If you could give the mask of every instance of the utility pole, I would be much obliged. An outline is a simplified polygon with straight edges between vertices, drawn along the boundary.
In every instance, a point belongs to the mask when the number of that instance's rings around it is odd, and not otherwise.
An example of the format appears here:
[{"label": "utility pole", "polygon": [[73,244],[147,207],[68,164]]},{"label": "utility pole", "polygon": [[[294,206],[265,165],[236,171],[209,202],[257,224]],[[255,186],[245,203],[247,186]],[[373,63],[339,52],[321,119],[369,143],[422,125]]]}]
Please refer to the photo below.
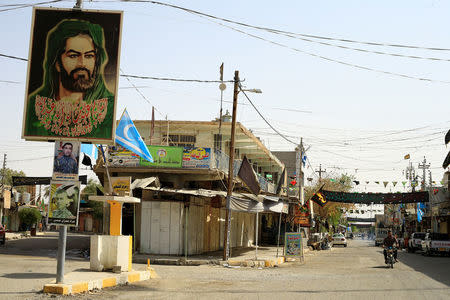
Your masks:
[{"label": "utility pole", "polygon": [[430,202],[430,221],[431,231],[434,232],[435,232],[435,228],[434,225],[435,223],[433,219],[433,206],[434,194],[431,193],[433,193],[432,176],[431,170],[429,170],[429,182],[430,192],[429,190],[430,198],[429,196]]},{"label": "utility pole", "polygon": [[425,191],[426,189],[426,170],[430,168],[430,164],[426,164],[426,159],[425,156],[422,164],[419,163],[418,168],[423,170],[422,185],[422,190]]},{"label": "utility pole", "polygon": [[229,152],[229,159],[228,182],[227,190],[226,207],[225,234],[224,235],[224,247],[223,260],[228,261],[230,254],[231,218],[231,212],[230,205],[233,187],[233,176],[234,156],[235,148],[234,150],[235,136],[235,132],[237,111],[237,107],[239,88],[239,71],[235,70],[234,83],[233,106],[232,117],[231,132],[231,136]]},{"label": "utility pole", "polygon": [[2,192],[3,192],[5,181],[6,164],[7,155],[5,152],[4,157],[3,163],[2,174]]},{"label": "utility pole", "polygon": [[319,168],[318,172],[317,169],[315,172],[319,173],[319,181],[323,180],[322,179],[322,173],[325,173],[326,171],[327,170],[322,170],[321,165],[320,163]]},{"label": "utility pole", "polygon": [[299,146],[296,149],[296,180],[298,191],[298,197],[299,203],[304,204],[302,200],[303,200],[302,193],[301,194],[303,183],[302,168],[303,149],[303,145],[302,138],[301,138]]},{"label": "utility pole", "polygon": [[411,161],[409,165],[406,169],[405,172],[405,176],[407,180],[409,180],[410,185],[412,188],[412,192],[415,192],[415,185],[414,183],[416,179],[415,169],[412,164],[412,162]]}]

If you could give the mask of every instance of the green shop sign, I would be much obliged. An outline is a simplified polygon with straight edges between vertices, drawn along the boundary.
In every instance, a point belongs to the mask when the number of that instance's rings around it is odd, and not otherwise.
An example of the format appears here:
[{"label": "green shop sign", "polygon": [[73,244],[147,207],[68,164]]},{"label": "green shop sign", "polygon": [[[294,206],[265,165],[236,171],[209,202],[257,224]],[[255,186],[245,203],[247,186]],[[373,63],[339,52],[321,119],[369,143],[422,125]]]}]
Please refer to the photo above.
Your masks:
[{"label": "green shop sign", "polygon": [[147,147],[154,160],[153,164],[142,158],[140,158],[140,166],[162,167],[175,168],[182,168],[183,151],[183,147],[166,146],[148,145]]}]

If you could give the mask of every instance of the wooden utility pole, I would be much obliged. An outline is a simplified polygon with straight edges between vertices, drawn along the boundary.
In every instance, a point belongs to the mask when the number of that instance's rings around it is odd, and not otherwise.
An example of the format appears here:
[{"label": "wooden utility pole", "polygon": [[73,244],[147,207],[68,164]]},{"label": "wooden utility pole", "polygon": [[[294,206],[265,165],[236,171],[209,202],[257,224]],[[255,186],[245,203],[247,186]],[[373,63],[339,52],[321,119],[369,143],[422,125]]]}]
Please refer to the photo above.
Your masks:
[{"label": "wooden utility pole", "polygon": [[325,173],[326,171],[327,170],[322,170],[321,167],[321,163],[319,166],[319,171],[316,170],[317,173],[319,173],[319,181],[323,180],[322,179],[322,173]]},{"label": "wooden utility pole", "polygon": [[232,194],[233,186],[233,176],[234,156],[235,148],[234,150],[235,137],[235,133],[237,110],[237,105],[239,89],[239,71],[235,70],[234,83],[233,108],[232,114],[231,135],[229,154],[229,159],[228,182],[227,190],[226,207],[225,234],[224,235],[224,247],[223,260],[226,261],[229,259],[230,253],[231,219],[231,214],[230,203]]}]

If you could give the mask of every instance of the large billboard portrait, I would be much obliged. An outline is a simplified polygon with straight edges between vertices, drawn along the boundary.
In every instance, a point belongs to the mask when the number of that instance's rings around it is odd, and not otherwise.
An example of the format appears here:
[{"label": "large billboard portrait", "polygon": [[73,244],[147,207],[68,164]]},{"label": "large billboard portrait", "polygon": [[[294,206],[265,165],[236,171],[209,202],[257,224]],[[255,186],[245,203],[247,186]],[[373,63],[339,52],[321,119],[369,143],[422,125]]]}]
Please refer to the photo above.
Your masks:
[{"label": "large billboard portrait", "polygon": [[52,179],[55,180],[65,180],[78,181],[79,164],[80,148],[80,142],[72,141],[55,141],[54,154],[53,174]]},{"label": "large billboard portrait", "polygon": [[115,114],[118,84],[122,15],[122,11],[98,11],[43,8],[34,8],[31,35],[22,137],[27,140],[74,140],[89,142],[113,143],[115,128]]},{"label": "large billboard portrait", "polygon": [[59,225],[78,226],[78,217],[80,200],[80,182],[52,181],[50,187],[51,187],[50,194],[50,199],[48,215],[48,224],[55,225]]}]

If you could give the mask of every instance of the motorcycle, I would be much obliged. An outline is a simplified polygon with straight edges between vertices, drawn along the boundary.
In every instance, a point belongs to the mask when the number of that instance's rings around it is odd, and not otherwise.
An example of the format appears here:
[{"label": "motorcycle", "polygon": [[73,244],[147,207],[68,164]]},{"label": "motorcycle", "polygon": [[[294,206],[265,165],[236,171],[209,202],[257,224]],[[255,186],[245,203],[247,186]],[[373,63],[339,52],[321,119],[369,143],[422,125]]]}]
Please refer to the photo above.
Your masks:
[{"label": "motorcycle", "polygon": [[394,248],[392,247],[388,247],[386,250],[387,254],[386,258],[386,262],[385,263],[389,266],[387,267],[392,269],[395,262],[394,255]]}]

